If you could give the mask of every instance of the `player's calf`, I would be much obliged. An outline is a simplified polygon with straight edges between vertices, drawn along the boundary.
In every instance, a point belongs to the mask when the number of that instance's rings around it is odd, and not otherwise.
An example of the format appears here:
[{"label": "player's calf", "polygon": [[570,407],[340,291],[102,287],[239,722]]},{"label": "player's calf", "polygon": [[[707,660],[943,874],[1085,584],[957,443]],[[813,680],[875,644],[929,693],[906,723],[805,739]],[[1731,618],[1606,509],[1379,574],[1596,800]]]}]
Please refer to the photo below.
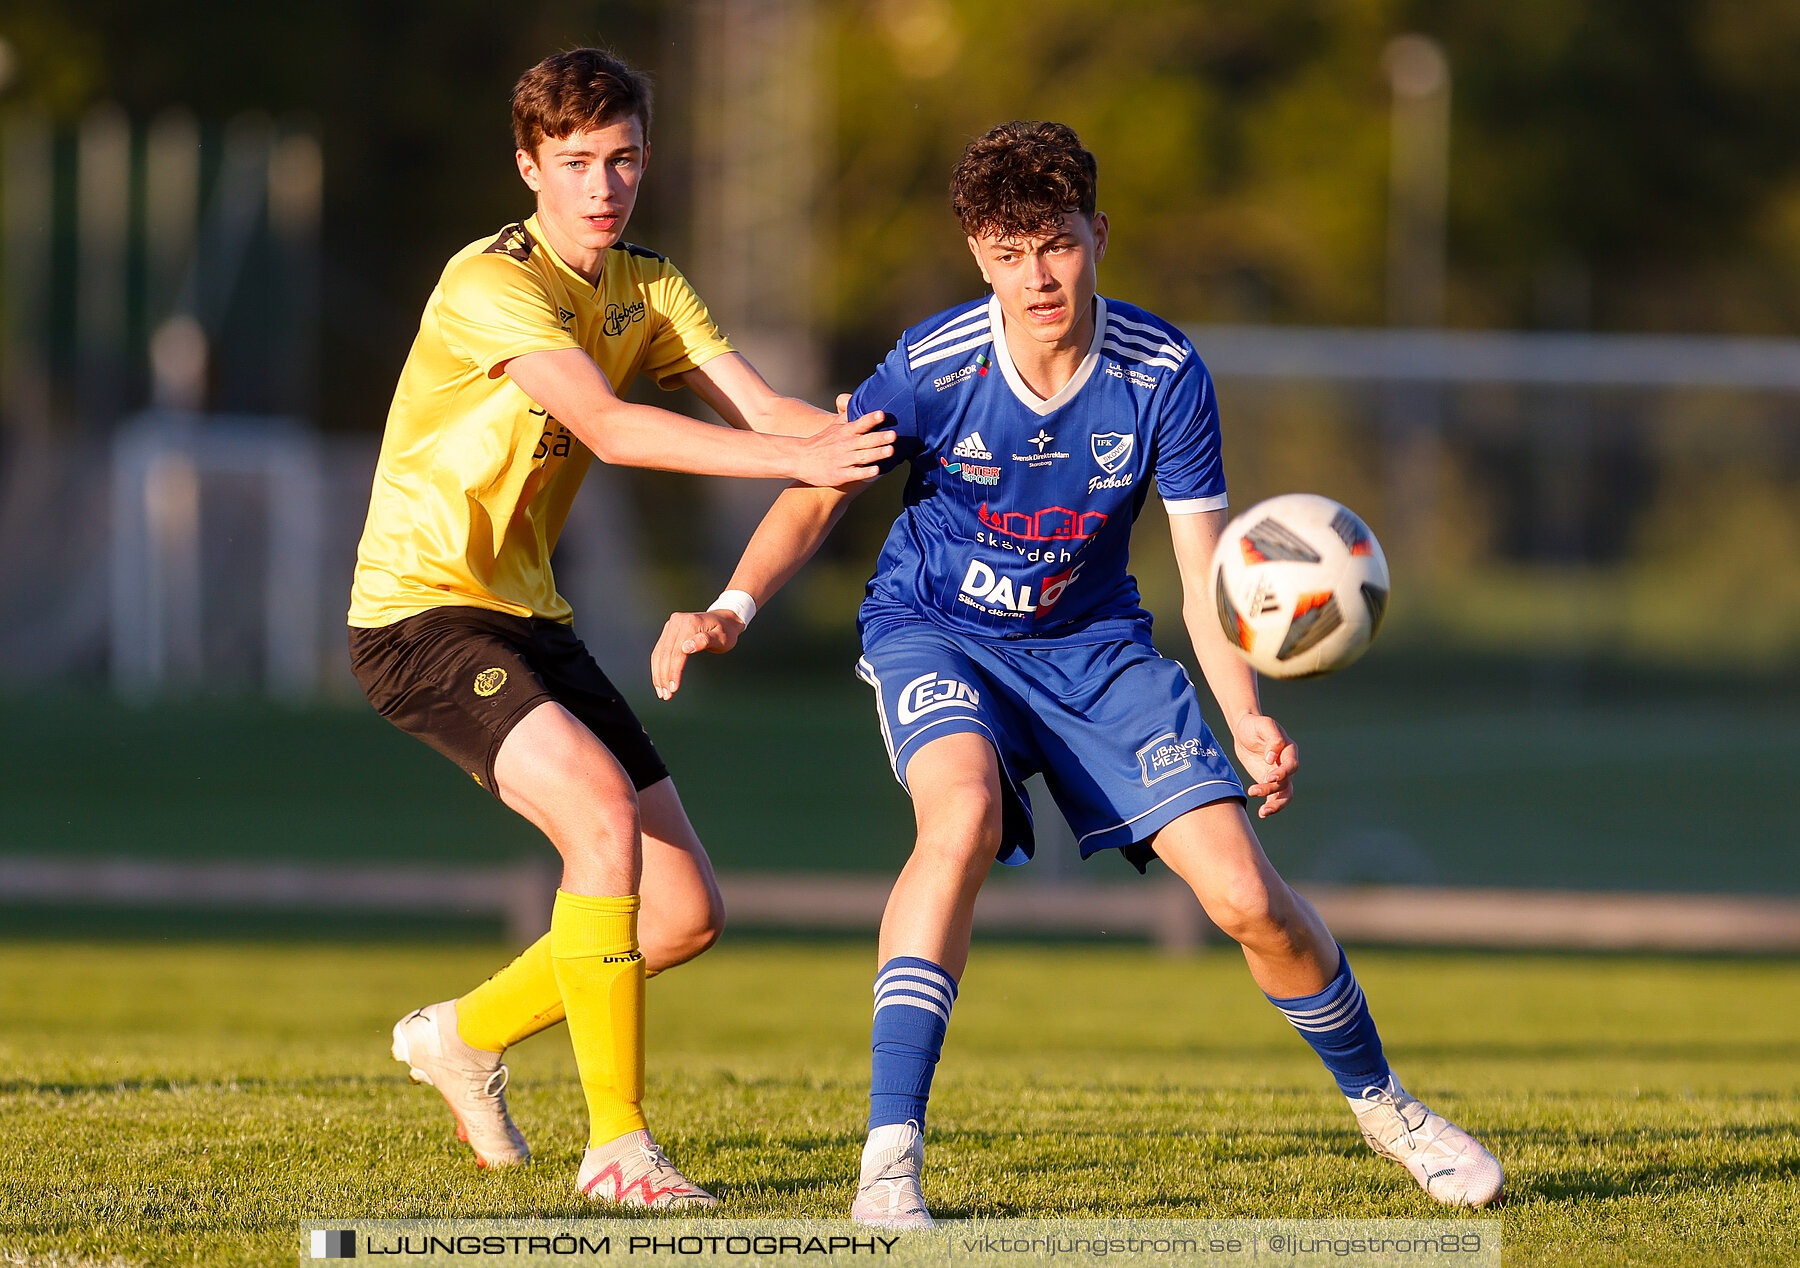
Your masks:
[{"label": "player's calf", "polygon": [[510,1072],[498,1053],[476,1049],[465,1043],[457,1032],[455,1000],[428,1005],[407,1015],[394,1025],[391,1051],[394,1059],[406,1065],[412,1082],[434,1087],[444,1099],[457,1123],[457,1137],[471,1147],[479,1167],[519,1166],[530,1162],[530,1149],[510,1118],[504,1095]]}]

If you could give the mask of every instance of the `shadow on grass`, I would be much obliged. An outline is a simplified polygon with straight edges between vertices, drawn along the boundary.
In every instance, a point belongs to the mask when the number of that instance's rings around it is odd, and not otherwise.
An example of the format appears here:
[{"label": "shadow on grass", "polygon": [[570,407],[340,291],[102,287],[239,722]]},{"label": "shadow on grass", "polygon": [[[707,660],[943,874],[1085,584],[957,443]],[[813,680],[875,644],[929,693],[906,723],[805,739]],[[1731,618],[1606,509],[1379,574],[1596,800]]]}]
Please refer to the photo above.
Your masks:
[{"label": "shadow on grass", "polygon": [[[1204,1147],[1210,1156],[1238,1160],[1325,1156],[1354,1157],[1366,1152],[1366,1146],[1352,1124],[1327,1128],[1285,1127],[1216,1129],[1190,1123],[1171,1122],[1168,1126],[1126,1131],[1113,1127],[1057,1131],[1056,1138],[1065,1154],[1040,1161],[1020,1170],[1033,1172],[1079,1169],[1105,1170],[1107,1154],[1145,1140],[1177,1140]],[[997,1131],[964,1129],[932,1132],[934,1146],[986,1150],[1009,1150],[1016,1147],[1020,1134],[1017,1130]]]},{"label": "shadow on grass", "polygon": [[[1542,1129],[1494,1131],[1487,1137],[1502,1160],[1536,1146],[1565,1153],[1572,1149],[1597,1150],[1610,1159],[1606,1164],[1539,1169],[1509,1175],[1508,1196],[1516,1202],[1535,1198],[1556,1202],[1615,1199],[1651,1195],[1659,1197],[1792,1180],[1800,1176],[1800,1122],[1737,1124],[1700,1128],[1649,1129],[1634,1127],[1608,1132],[1556,1132]],[[1778,1156],[1718,1159],[1734,1145],[1759,1147],[1767,1151],[1773,1144]],[[1700,1161],[1692,1157],[1701,1151],[1713,1156]]]},{"label": "shadow on grass", "polygon": [[1608,1040],[1597,1038],[1575,1042],[1528,1043],[1484,1042],[1477,1044],[1394,1044],[1401,1058],[1409,1062],[1424,1060],[1486,1062],[1501,1060],[1632,1060],[1651,1061],[1772,1060],[1792,1061],[1796,1047],[1791,1041],[1752,1042],[1720,1041],[1647,1042],[1636,1040]]},{"label": "shadow on grass", "polygon": [[1584,1168],[1535,1176],[1524,1183],[1510,1185],[1515,1201],[1531,1194],[1552,1201],[1619,1198],[1647,1195],[1666,1197],[1674,1193],[1711,1191],[1753,1184],[1790,1181],[1800,1176],[1800,1158],[1743,1160],[1722,1163],[1660,1164],[1644,1166],[1619,1174],[1616,1169]]}]

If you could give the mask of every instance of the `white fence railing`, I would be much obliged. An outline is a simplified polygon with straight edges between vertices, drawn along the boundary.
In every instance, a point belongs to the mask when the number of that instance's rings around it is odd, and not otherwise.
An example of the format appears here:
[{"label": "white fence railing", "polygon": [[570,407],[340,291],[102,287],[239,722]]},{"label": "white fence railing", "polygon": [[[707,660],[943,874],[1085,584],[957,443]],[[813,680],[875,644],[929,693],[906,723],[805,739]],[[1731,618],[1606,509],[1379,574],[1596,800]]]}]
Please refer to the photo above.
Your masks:
[{"label": "white fence railing", "polygon": [[[1301,885],[1336,935],[1345,941],[1410,946],[1800,954],[1800,898],[1378,886]],[[41,905],[197,909],[368,912],[373,923],[382,914],[499,917],[512,941],[526,943],[547,930],[556,875],[538,862],[495,867],[349,866],[143,862],[0,857],[0,906]],[[977,902],[976,927],[986,933],[1148,939],[1170,953],[1188,953],[1222,939],[1185,886],[1172,879],[1100,884],[1002,882],[986,886]],[[883,876],[740,873],[720,877],[729,924],[745,927],[875,934],[892,882]]]}]

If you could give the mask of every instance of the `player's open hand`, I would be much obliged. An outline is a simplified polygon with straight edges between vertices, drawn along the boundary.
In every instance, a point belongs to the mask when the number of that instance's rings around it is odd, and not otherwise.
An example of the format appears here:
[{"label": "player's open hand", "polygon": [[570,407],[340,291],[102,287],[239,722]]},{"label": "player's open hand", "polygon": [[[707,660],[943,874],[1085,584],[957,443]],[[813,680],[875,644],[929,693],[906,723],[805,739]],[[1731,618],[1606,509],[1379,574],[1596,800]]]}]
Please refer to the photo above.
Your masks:
[{"label": "player's open hand", "polygon": [[719,610],[700,613],[674,613],[669,617],[652,653],[651,668],[654,689],[661,700],[670,700],[679,688],[684,667],[689,656],[700,652],[725,653],[734,647],[745,626],[733,612]]},{"label": "player's open hand", "polygon": [[801,452],[793,477],[801,482],[818,487],[843,487],[871,480],[880,474],[879,464],[893,454],[896,434],[892,429],[877,430],[886,416],[878,410],[854,420],[844,418],[799,441]]},{"label": "player's open hand", "polygon": [[1246,790],[1249,796],[1265,798],[1257,812],[1259,817],[1265,818],[1280,811],[1293,798],[1292,778],[1298,768],[1297,746],[1275,719],[1262,714],[1245,714],[1232,726],[1237,754],[1246,772],[1255,782]]}]

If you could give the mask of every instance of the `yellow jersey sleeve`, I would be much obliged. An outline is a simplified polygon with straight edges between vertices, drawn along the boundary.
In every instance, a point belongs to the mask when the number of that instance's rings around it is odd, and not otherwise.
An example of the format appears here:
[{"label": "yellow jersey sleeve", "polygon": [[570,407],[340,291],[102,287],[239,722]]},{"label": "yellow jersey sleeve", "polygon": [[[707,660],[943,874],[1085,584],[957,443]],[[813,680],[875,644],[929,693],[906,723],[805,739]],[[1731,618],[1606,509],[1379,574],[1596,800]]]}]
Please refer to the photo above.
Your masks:
[{"label": "yellow jersey sleeve", "polygon": [[532,352],[581,347],[578,340],[559,318],[558,304],[539,274],[490,249],[455,261],[443,274],[435,307],[438,332],[449,350],[479,367],[484,374],[494,376],[497,367],[513,357]]},{"label": "yellow jersey sleeve", "polygon": [[664,390],[680,388],[679,376],[732,349],[730,344],[717,328],[706,306],[680,270],[666,260],[662,262],[661,275],[649,287],[655,322],[643,370]]}]

